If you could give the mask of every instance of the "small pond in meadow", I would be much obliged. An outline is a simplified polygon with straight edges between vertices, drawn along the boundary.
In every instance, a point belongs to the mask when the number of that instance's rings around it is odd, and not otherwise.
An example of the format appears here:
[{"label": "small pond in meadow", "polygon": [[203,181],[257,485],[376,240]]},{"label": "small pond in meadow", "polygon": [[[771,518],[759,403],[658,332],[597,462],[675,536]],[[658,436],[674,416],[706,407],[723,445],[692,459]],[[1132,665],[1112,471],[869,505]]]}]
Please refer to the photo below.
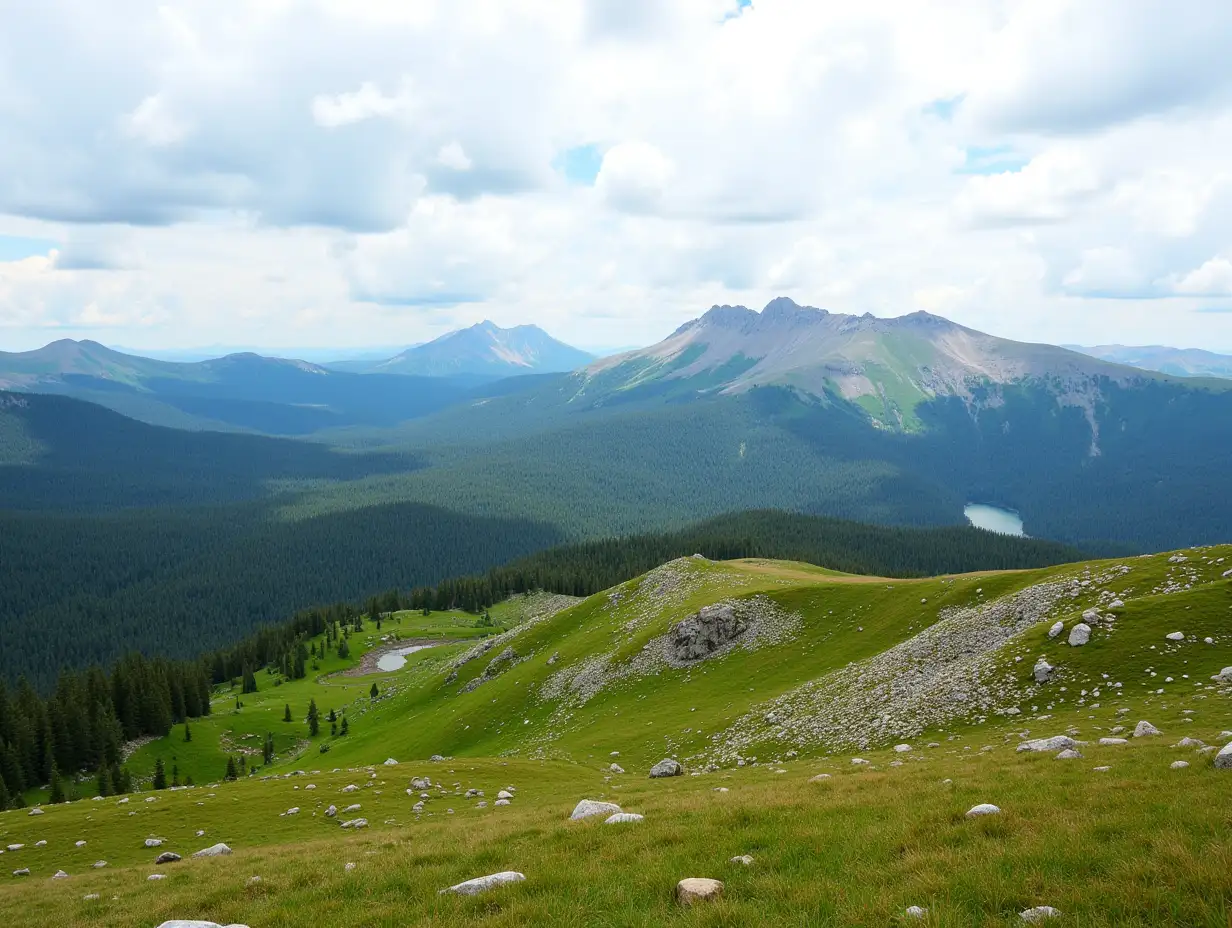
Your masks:
[{"label": "small pond in meadow", "polygon": [[378,670],[387,672],[401,669],[406,663],[406,657],[416,652],[436,646],[429,644],[420,644],[386,652],[378,658],[377,665]]}]

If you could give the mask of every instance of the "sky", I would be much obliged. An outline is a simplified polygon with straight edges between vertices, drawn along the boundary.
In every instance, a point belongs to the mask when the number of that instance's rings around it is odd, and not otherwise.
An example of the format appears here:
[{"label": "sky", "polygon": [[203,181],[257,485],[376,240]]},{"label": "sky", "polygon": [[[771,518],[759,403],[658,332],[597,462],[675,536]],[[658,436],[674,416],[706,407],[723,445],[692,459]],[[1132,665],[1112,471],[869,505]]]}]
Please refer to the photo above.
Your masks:
[{"label": "sky", "polygon": [[0,0],[0,349],[25,350],[65,336],[148,349],[207,345],[364,347],[415,343],[481,320],[535,324],[587,349],[650,344],[717,302],[760,307],[778,294],[834,311],[894,316],[923,309],[1007,338],[1058,343],[1164,344],[1232,351],[1232,3],[1218,0],[861,0],[227,0]]}]

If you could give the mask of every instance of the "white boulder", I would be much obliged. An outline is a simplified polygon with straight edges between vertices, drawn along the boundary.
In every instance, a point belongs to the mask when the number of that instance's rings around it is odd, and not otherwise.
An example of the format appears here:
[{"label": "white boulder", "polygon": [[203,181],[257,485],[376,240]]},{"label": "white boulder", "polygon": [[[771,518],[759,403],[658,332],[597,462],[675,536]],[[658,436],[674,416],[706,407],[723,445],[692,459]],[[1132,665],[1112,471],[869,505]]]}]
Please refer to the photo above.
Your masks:
[{"label": "white boulder", "polygon": [[229,855],[233,850],[224,843],[219,843],[204,849],[200,850],[192,855],[195,858],[205,858]]},{"label": "white boulder", "polygon": [[1143,720],[1138,722],[1133,733],[1133,737],[1157,736],[1163,733],[1147,721]]},{"label": "white boulder", "polygon": [[451,893],[463,895],[475,895],[498,886],[524,881],[525,877],[522,873],[513,871],[506,871],[465,881],[440,891],[440,893]]},{"label": "white boulder", "polygon": [[1025,910],[1020,913],[1020,918],[1024,921],[1034,924],[1058,917],[1062,914],[1060,911],[1051,906],[1037,906]]},{"label": "white boulder", "polygon": [[1176,631],[1165,635],[1166,639],[1172,641],[1183,641],[1185,637],[1184,633],[1180,631]]},{"label": "white boulder", "polygon": [[1090,641],[1091,627],[1084,622],[1076,624],[1072,630],[1068,638],[1068,644],[1075,647],[1084,645]]},{"label": "white boulder", "polygon": [[1048,638],[1055,638],[1061,634],[1064,629],[1064,624],[1062,621],[1058,621],[1050,627],[1048,634]]},{"label": "white boulder", "polygon": [[1059,735],[1047,738],[1030,740],[1021,743],[1016,747],[1016,752],[1051,752],[1071,748],[1082,743],[1066,735]]},{"label": "white boulder", "polygon": [[644,816],[640,814],[620,812],[612,815],[605,819],[605,824],[637,823],[644,821]]},{"label": "white boulder", "polygon": [[587,799],[582,799],[575,807],[570,816],[570,820],[580,820],[600,816],[606,817],[623,812],[618,804]]},{"label": "white boulder", "polygon": [[970,818],[988,815],[1000,814],[1002,810],[995,805],[988,803],[984,803],[974,806],[965,813],[966,817]]}]

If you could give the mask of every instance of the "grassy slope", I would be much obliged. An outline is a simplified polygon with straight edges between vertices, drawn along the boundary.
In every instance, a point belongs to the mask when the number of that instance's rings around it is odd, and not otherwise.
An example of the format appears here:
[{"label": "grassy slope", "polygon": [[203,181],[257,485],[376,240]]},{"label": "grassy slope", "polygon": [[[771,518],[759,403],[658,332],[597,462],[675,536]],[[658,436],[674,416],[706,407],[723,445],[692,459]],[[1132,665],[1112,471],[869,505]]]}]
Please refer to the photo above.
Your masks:
[{"label": "grassy slope", "polygon": [[[603,593],[530,627],[511,641],[529,659],[466,695],[456,693],[489,659],[472,661],[444,688],[447,659],[465,646],[421,652],[400,672],[379,675],[388,695],[362,714],[370,678],[333,678],[265,688],[234,716],[220,703],[214,718],[194,725],[193,761],[175,741],[148,746],[133,761],[139,767],[173,748],[199,783],[221,768],[218,737],[266,730],[289,701],[298,719],[310,695],[323,707],[353,698],[353,734],[324,755],[288,756],[291,733],[281,736],[279,770],[324,771],[286,780],[241,782],[159,795],[154,803],[80,802],[32,818],[19,811],[0,814],[0,844],[48,840],[48,847],[5,854],[4,869],[29,865],[36,876],[0,886],[0,911],[18,924],[152,925],[171,915],[243,921],[256,927],[300,924],[307,910],[319,925],[487,924],[886,925],[909,904],[928,905],[935,925],[1013,924],[1024,906],[1051,903],[1067,913],[1066,925],[1227,924],[1232,911],[1232,821],[1226,800],[1230,777],[1194,751],[1169,747],[1183,734],[1216,744],[1232,723],[1228,698],[1209,686],[1209,675],[1232,662],[1232,583],[1222,578],[1232,547],[1195,552],[1181,565],[1161,556],[1126,560],[1132,572],[1112,585],[1127,603],[1113,631],[1099,630],[1084,649],[1048,640],[1045,621],[1004,650],[1006,669],[1025,677],[1039,652],[1060,666],[1061,675],[1020,718],[951,724],[945,734],[920,737],[900,768],[884,745],[861,754],[874,763],[858,769],[819,745],[804,758],[667,781],[645,780],[645,767],[672,749],[684,758],[729,720],[801,682],[883,649],[917,632],[947,606],[995,598],[1051,577],[1080,575],[1082,567],[916,581],[855,579],[798,564],[679,562],[675,589],[636,590],[654,579],[631,580],[615,609]],[[564,718],[526,692],[559,667],[609,648],[629,656],[667,625],[707,602],[762,593],[804,617],[797,641],[619,684]],[[1117,747],[1084,746],[1084,760],[1014,753],[1020,731],[1049,736],[1073,727],[1092,742],[1120,721],[1152,720],[1166,735]],[[151,833],[182,853],[221,839],[238,849],[229,859],[176,864],[165,883],[145,883],[154,854],[140,844]],[[605,795],[648,817],[642,825],[626,829],[564,821],[577,799]],[[527,883],[472,900],[436,896],[436,888],[509,867],[527,873]],[[673,882],[690,875],[725,879],[728,899],[715,906],[684,912],[670,902]],[[312,813],[343,800],[360,802],[371,829],[352,835]],[[404,789],[417,773],[442,780],[450,789],[417,818]],[[452,790],[454,783],[486,790],[519,787],[513,807],[481,809]],[[459,631],[457,616],[403,616],[401,635]],[[962,811],[987,800],[1006,810],[996,819],[967,821]],[[1105,674],[1124,683],[1121,691],[1079,701]],[[1093,593],[1066,607],[1067,626],[1094,598]],[[369,773],[354,769],[389,757],[403,764]],[[605,776],[614,749],[629,775]],[[726,863],[742,852],[757,858],[749,870]],[[370,784],[353,798],[337,792],[350,782]],[[59,866],[74,875],[67,882],[45,880]],[[458,756],[442,765],[423,760],[436,752]],[[818,770],[835,774],[827,784],[806,782]],[[1162,637],[1175,629],[1188,635],[1180,646]],[[518,616],[494,611],[494,619],[513,625]],[[99,857],[111,862],[102,872],[87,869]],[[1191,761],[1188,770],[1168,768],[1177,757]],[[299,816],[277,816],[297,804]]]}]

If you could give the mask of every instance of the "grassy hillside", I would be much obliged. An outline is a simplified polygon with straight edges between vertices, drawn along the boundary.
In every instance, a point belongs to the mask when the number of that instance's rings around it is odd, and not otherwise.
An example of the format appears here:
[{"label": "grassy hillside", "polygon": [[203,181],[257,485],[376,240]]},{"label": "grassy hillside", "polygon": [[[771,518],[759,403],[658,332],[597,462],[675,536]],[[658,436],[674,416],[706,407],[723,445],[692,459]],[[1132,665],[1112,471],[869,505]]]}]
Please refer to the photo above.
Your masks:
[{"label": "grassy hillside", "polygon": [[[318,925],[491,924],[883,925],[900,923],[907,905],[927,906],[932,925],[1012,925],[1030,905],[1053,905],[1064,913],[1058,925],[1225,925],[1232,911],[1232,822],[1225,799],[1231,776],[1182,736],[1220,747],[1232,738],[1232,687],[1211,680],[1232,656],[1232,546],[1033,570],[904,580],[857,577],[788,562],[677,560],[585,601],[520,597],[492,610],[491,630],[457,614],[398,614],[354,637],[351,661],[328,658],[314,678],[280,683],[262,672],[255,695],[218,694],[212,717],[139,749],[129,765],[147,774],[158,757],[199,784],[192,789],[47,808],[45,816],[0,813],[0,842],[27,845],[5,855],[5,865],[31,867],[31,876],[0,883],[0,911],[21,924],[150,925],[173,916],[268,926],[298,925],[309,910]],[[671,629],[703,607],[727,604],[748,622],[743,637],[707,659],[672,663]],[[227,755],[258,748],[270,730],[279,749],[274,765],[238,783],[216,783]],[[441,642],[392,672],[364,673],[363,659],[395,638]],[[223,840],[236,850],[230,857],[155,867],[141,841],[153,834],[181,854]],[[684,910],[671,901],[674,883],[685,876],[716,877],[727,883],[723,901]],[[581,798],[607,799],[647,818],[634,826],[566,821]],[[524,872],[527,881],[470,899],[436,894],[453,882],[506,869]],[[303,719],[309,700],[347,714],[349,735],[309,737]],[[1067,734],[1079,740],[1077,760],[1015,750],[1024,739]],[[697,776],[649,781],[649,765],[675,755]],[[322,811],[358,802],[367,830],[342,829]],[[1102,616],[1085,647],[1067,645],[1069,630],[1092,608]],[[1041,655],[1056,668],[1051,681],[1037,685],[1031,670]],[[1000,815],[968,820],[965,811],[981,801],[999,805]],[[432,778],[421,812],[408,779]],[[1163,736],[1129,738],[1139,719],[1155,724]],[[877,676],[906,653],[890,689]],[[509,807],[492,805],[503,787],[516,789]],[[748,868],[728,861],[741,853],[754,857]],[[1097,745],[1119,732],[1129,743]],[[59,867],[70,879],[46,880]]]}]

